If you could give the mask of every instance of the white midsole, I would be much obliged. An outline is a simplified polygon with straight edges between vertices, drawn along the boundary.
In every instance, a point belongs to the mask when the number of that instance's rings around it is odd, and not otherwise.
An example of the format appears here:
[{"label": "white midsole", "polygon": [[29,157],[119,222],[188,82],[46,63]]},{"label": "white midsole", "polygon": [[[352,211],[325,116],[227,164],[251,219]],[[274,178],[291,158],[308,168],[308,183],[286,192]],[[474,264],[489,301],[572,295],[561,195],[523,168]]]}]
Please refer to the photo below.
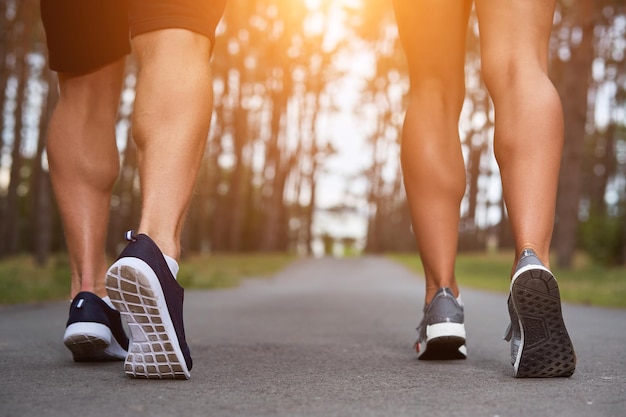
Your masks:
[{"label": "white midsole", "polygon": [[426,329],[426,340],[429,341],[436,338],[443,337],[457,337],[465,339],[466,335],[465,328],[463,323],[436,323],[438,324],[428,325]]},{"label": "white midsole", "polygon": [[[182,351],[178,342],[176,332],[169,313],[162,288],[158,278],[150,266],[144,261],[138,258],[132,257],[123,257],[117,261],[110,269],[111,270],[117,267],[119,272],[123,266],[131,268],[143,276],[149,283],[149,285],[155,296],[156,306],[160,312],[159,316],[162,321],[162,325],[172,342],[171,345],[184,371],[186,378],[190,377]],[[113,300],[113,302],[120,302],[126,306],[126,311],[121,313],[126,318],[129,329],[131,333],[130,342],[131,345],[137,345],[141,348],[141,343],[149,341],[140,324],[136,322],[127,303],[122,295],[121,301]],[[112,273],[107,273],[119,282],[122,278]],[[114,291],[122,293],[122,289],[111,289]],[[133,350],[129,347],[129,351]]]},{"label": "white midsole", "polygon": [[112,335],[109,327],[105,325],[100,323],[90,322],[77,322],[70,325],[66,328],[63,340],[65,341],[75,336],[80,335],[88,336],[100,339],[109,344],[111,343]]},{"label": "white midsole", "polygon": [[86,336],[99,339],[105,342],[107,346],[104,353],[112,357],[123,359],[127,356],[127,351],[121,346],[113,335],[109,327],[101,323],[89,322],[76,322],[67,327],[63,338],[64,342],[71,342],[75,336]]},{"label": "white midsole", "polygon": [[538,264],[532,264],[524,266],[517,271],[516,271],[511,280],[510,285],[510,291],[512,290],[513,286],[513,284],[517,278],[525,272],[529,270],[542,270],[552,275],[552,272],[548,269],[542,265]]}]

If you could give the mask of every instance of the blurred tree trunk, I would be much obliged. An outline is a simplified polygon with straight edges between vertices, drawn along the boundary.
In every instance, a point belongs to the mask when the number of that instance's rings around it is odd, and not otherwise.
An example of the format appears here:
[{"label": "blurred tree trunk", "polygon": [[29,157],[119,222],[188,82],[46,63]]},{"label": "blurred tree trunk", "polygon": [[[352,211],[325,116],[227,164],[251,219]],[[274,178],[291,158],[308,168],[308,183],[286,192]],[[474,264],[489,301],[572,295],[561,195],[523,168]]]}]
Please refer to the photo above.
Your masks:
[{"label": "blurred tree trunk", "polygon": [[368,179],[370,187],[368,195],[369,211],[369,216],[367,238],[366,246],[365,250],[369,253],[379,253],[383,251],[385,247],[384,242],[384,230],[387,226],[385,205],[387,197],[384,192],[383,169],[388,153],[388,145],[384,137],[385,125],[384,121],[385,117],[383,114],[379,114],[379,120],[370,140],[373,150],[372,154],[373,156],[372,166],[368,172]]},{"label": "blurred tree trunk", "polygon": [[[334,153],[334,149],[329,144],[324,148],[320,148],[319,143],[319,138],[315,128],[315,124],[320,112],[320,107],[321,89],[316,84],[313,106],[312,104],[311,116],[307,123],[303,123],[302,127],[302,131],[310,132],[309,140],[299,155],[305,155],[311,165],[309,170],[300,170],[296,187],[295,195],[298,196],[296,202],[298,209],[298,217],[300,221],[296,240],[296,244],[304,246],[306,256],[312,253],[312,241],[313,235],[312,230],[315,210],[315,206],[317,191],[317,177],[319,173],[321,162],[328,156]],[[308,193],[308,200],[306,204],[302,203],[301,197],[304,193]]]},{"label": "blurred tree trunk", "polygon": [[[6,93],[7,83],[10,73],[7,63],[7,58],[11,45],[12,37],[11,35],[14,21],[8,21],[6,13],[6,1],[0,1],[0,99],[1,109],[4,109],[6,100]],[[0,132],[4,131],[4,126],[6,122],[5,118],[3,116],[0,120]],[[4,146],[4,135],[0,134],[0,152]]]},{"label": "blurred tree trunk", "polygon": [[120,174],[116,185],[110,211],[110,219],[108,227],[107,240],[107,253],[113,256],[117,256],[120,251],[120,245],[124,243],[123,236],[126,231],[138,225],[140,205],[140,196],[135,193],[135,180],[137,177],[137,155],[136,146],[131,136],[131,132],[129,128],[127,135],[126,142]]},{"label": "blurred tree trunk", "polygon": [[[330,144],[323,148],[319,146],[319,139],[316,134],[314,129],[311,125],[311,131],[313,135],[308,151],[308,158],[310,159],[311,167],[310,171],[300,172],[301,179],[296,196],[301,196],[304,190],[308,190],[308,200],[306,204],[302,204],[299,197],[297,201],[302,220],[300,224],[300,237],[296,241],[304,246],[306,256],[313,253],[312,245],[314,216],[316,208],[317,188],[317,179],[319,174],[321,163],[327,156],[333,154],[334,150]],[[317,102],[313,120],[317,120],[319,108],[319,94],[316,98]]]},{"label": "blurred tree trunk", "polygon": [[246,163],[244,152],[248,138],[247,119],[248,111],[241,106],[241,83],[240,87],[239,99],[235,113],[233,141],[234,142],[235,164],[230,181],[229,191],[227,199],[228,216],[227,227],[224,240],[227,243],[229,251],[239,251],[241,248],[242,234],[245,219],[247,195],[249,191],[249,168]]},{"label": "blurred tree trunk", "polygon": [[208,235],[208,220],[206,214],[209,208],[210,196],[209,189],[207,186],[210,182],[210,172],[206,167],[206,161],[205,159],[199,172],[195,189],[196,191],[190,206],[186,224],[183,232],[181,248],[182,252],[181,257],[189,253],[196,252],[204,252],[206,247],[206,242]]},{"label": "blurred tree trunk", "polygon": [[[472,227],[476,224],[476,213],[478,202],[479,187],[478,183],[481,175],[481,160],[483,155],[487,149],[486,143],[481,139],[480,141],[474,141],[473,138],[481,136],[481,132],[472,131],[468,134],[468,138],[467,142],[469,151],[467,172],[468,178],[468,197],[469,205],[466,219]],[[477,142],[480,144],[475,144]]]},{"label": "blurred tree trunk", "polygon": [[602,215],[606,215],[607,207],[605,197],[608,186],[609,180],[616,175],[615,142],[615,124],[610,122],[605,132],[596,132],[592,145],[592,149],[586,154],[590,155],[590,166],[584,170],[591,177],[587,184],[588,188],[584,194],[590,196],[590,206],[592,211]]},{"label": "blurred tree trunk", "polygon": [[624,200],[623,200],[621,205],[622,207],[622,243],[620,264],[624,267],[626,267],[626,220],[624,220],[624,217],[626,217],[626,199]]},{"label": "blurred tree trunk", "polygon": [[25,21],[19,25],[19,33],[14,34],[19,43],[15,50],[15,63],[14,72],[17,78],[17,92],[15,102],[13,138],[11,157],[11,168],[6,200],[6,209],[2,221],[2,241],[4,245],[4,254],[16,254],[19,248],[20,229],[22,222],[20,214],[20,186],[22,182],[22,168],[24,164],[22,149],[24,113],[26,105],[26,92],[30,69],[26,59],[29,37],[29,22]]},{"label": "blurred tree trunk", "polygon": [[51,187],[49,172],[43,169],[43,156],[46,143],[46,133],[49,120],[58,98],[58,92],[56,80],[56,76],[50,71],[46,71],[46,80],[48,88],[48,92],[41,116],[40,122],[38,147],[33,166],[34,169],[32,177],[31,195],[34,200],[32,204],[33,210],[31,224],[35,225],[34,230],[34,253],[36,264],[42,266],[46,263],[51,250],[54,206],[52,198]]},{"label": "blurred tree trunk", "polygon": [[579,44],[575,45],[570,42],[571,56],[570,61],[558,63],[562,68],[557,86],[561,95],[563,105],[565,126],[565,140],[560,173],[556,214],[557,221],[554,239],[554,246],[557,253],[558,265],[563,268],[571,267],[576,246],[579,220],[579,211],[582,186],[582,168],[588,108],[588,94],[593,56],[593,38],[595,7],[593,0],[580,0],[572,5],[576,26],[582,30],[582,36]]},{"label": "blurred tree trunk", "polygon": [[277,251],[282,233],[282,223],[285,217],[284,189],[291,164],[288,160],[289,156],[285,147],[286,124],[288,124],[286,112],[290,79],[291,75],[287,68],[282,68],[282,88],[272,94],[272,115],[270,125],[271,133],[267,147],[265,169],[268,182],[263,205],[264,218],[261,237],[261,251]]},{"label": "blurred tree trunk", "polygon": [[[0,4],[0,60],[0,100],[3,117],[0,118],[0,133],[5,131],[7,122],[11,117],[6,117],[5,110],[8,99],[7,88],[9,79],[13,73],[15,68],[15,64],[9,66],[9,60],[7,59],[10,54],[15,58],[19,37],[15,33],[15,25],[16,17],[8,21],[6,4],[3,0]],[[0,256],[7,255],[9,244],[8,236],[7,236],[10,225],[8,207],[9,202],[8,193],[8,189],[5,193],[0,193]],[[7,160],[3,156],[6,143],[4,134],[0,134],[0,168],[5,168],[2,163]]]},{"label": "blurred tree trunk", "polygon": [[219,156],[223,152],[221,139],[224,132],[224,111],[223,104],[218,101],[214,108],[214,119],[212,135],[207,145],[205,162],[206,180],[198,183],[198,187],[202,188],[204,191],[201,195],[206,195],[207,201],[207,205],[206,209],[202,214],[205,218],[202,223],[203,237],[203,241],[202,250],[214,251],[219,248],[219,242],[218,237],[215,232],[219,210],[222,206],[219,188],[223,180],[223,170],[219,164]]}]

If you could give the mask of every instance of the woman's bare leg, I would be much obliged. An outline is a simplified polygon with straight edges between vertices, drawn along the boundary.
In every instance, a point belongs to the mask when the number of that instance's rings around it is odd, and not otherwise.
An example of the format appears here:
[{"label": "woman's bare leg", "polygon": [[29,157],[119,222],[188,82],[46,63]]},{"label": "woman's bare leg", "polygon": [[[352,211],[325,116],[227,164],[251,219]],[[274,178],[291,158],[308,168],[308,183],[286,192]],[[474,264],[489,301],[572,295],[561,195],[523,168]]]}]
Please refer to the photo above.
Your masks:
[{"label": "woman's bare leg", "polygon": [[508,306],[511,323],[505,339],[511,341],[511,361],[515,377],[569,377],[575,372],[576,356],[562,316],[558,284],[549,269],[549,250],[553,226],[560,159],[563,142],[563,119],[559,95],[547,76],[548,58],[548,46],[555,4],[554,0],[512,0],[505,2],[494,0],[476,0],[481,36],[483,74],[494,102],[496,115],[495,149],[501,173],[503,189],[516,246],[516,258],[514,264]]},{"label": "woman's bare leg", "polygon": [[522,0],[502,2],[497,0],[476,0],[480,29],[483,75],[495,105],[495,151],[501,173],[504,196],[513,232],[517,257],[524,248],[533,249],[544,264],[549,268],[549,250],[553,228],[558,178],[563,140],[563,115],[558,93],[548,77],[548,47],[555,4],[555,0]]},{"label": "woman's bare leg", "polygon": [[425,271],[426,283],[426,304],[430,301],[440,287],[450,287],[456,296],[458,291],[454,269],[457,247],[460,216],[460,204],[466,188],[465,170],[458,130],[458,121],[465,94],[464,65],[467,24],[472,1],[462,0],[395,0],[394,4],[401,39],[408,59],[411,85],[409,106],[406,115],[403,131],[401,156],[406,190],[409,201],[414,232]]}]

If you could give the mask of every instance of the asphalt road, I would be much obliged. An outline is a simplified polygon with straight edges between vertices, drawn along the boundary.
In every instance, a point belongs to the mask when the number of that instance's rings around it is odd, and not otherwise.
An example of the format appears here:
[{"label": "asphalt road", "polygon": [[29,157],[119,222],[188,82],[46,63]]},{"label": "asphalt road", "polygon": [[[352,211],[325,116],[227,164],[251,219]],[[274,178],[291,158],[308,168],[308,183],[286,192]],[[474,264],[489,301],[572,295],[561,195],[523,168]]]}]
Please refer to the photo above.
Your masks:
[{"label": "asphalt road", "polygon": [[98,364],[76,364],[61,342],[69,303],[58,303],[0,308],[0,416],[362,416],[626,416],[626,311],[564,305],[564,316],[578,356],[578,369],[572,378],[533,380],[512,378],[508,344],[501,339],[508,322],[505,295],[463,289],[468,337],[468,360],[441,362],[418,361],[412,349],[423,301],[423,281],[405,268],[382,258],[312,259],[298,261],[273,278],[246,281],[240,288],[216,291],[187,291],[185,309],[186,329],[195,364],[189,381],[161,381],[131,380],[124,375],[121,362]]}]

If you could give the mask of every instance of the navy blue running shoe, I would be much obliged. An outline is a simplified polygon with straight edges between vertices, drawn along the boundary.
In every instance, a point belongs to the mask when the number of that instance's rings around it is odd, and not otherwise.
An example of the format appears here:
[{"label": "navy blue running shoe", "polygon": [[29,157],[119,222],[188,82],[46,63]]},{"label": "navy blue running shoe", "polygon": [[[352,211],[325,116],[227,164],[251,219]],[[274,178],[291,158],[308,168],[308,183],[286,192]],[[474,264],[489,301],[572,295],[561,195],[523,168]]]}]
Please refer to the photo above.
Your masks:
[{"label": "navy blue running shoe", "polygon": [[69,317],[63,339],[65,345],[72,353],[75,362],[89,362],[122,360],[126,357],[129,342],[121,321],[120,313],[112,308],[98,296],[90,292],[80,292],[74,298],[70,306]]},{"label": "navy blue running shoe", "polygon": [[135,235],[128,231],[127,238],[130,242],[107,272],[106,285],[107,291],[113,303],[127,321],[131,334],[130,348],[125,363],[125,373],[131,378],[165,379],[189,379],[192,365],[189,347],[186,342],[183,321],[183,307],[184,291],[174,278],[162,253],[155,243],[146,234]]},{"label": "navy blue running shoe", "polygon": [[555,277],[541,262],[532,250],[524,249],[511,282],[508,306],[511,322],[506,332],[504,339],[511,342],[511,364],[513,365],[515,377],[569,377],[575,372],[576,358],[573,346],[564,323],[562,315],[559,289]]},{"label": "navy blue running shoe", "polygon": [[419,359],[432,360],[466,359],[467,355],[466,342],[466,334],[464,324],[464,308],[458,302],[449,288],[445,287],[439,289],[430,303],[424,307],[424,316],[417,329],[418,339],[414,345]]}]

